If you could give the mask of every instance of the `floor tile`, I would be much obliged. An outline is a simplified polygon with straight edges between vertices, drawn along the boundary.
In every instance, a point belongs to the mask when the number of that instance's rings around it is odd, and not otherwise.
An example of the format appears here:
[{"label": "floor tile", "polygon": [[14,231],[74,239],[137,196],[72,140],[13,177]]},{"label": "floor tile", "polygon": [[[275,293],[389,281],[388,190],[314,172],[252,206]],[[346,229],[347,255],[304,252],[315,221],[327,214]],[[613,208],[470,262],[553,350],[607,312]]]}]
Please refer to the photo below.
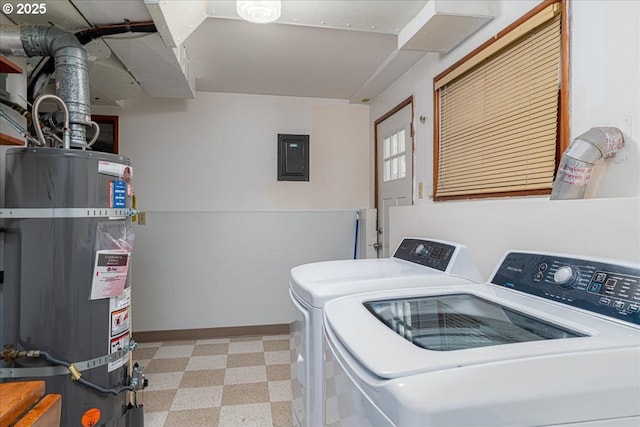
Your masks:
[{"label": "floor tile", "polygon": [[176,372],[185,370],[191,358],[175,358],[173,359],[152,359],[147,366],[144,373]]},{"label": "floor tile", "polygon": [[270,400],[270,402],[292,401],[291,385],[291,381],[271,381],[267,383],[268,385]]},{"label": "floor tile", "polygon": [[143,348],[156,347],[156,348],[161,346],[163,344],[160,342],[146,342],[142,343],[137,343],[137,347],[138,349]]},{"label": "floor tile", "polygon": [[171,411],[178,410],[186,410],[204,408],[220,407],[223,387],[221,386],[211,386],[209,387],[187,388],[177,390],[171,406]]},{"label": "floor tile", "polygon": [[192,356],[201,356],[216,355],[227,354],[229,349],[229,343],[212,343],[210,344],[196,344],[196,345],[193,351]]},{"label": "floor tile", "polygon": [[[210,427],[219,425],[220,408],[217,407],[213,408],[206,408],[186,410],[171,411],[168,415],[164,424],[163,427]],[[148,427],[145,420],[145,427]]]},{"label": "floor tile", "polygon": [[267,381],[290,380],[291,378],[291,366],[288,364],[283,364],[279,365],[266,365],[267,377]]},{"label": "floor tile", "polygon": [[292,414],[292,402],[272,402],[270,406],[271,406],[271,412],[273,427],[290,427],[293,425]]},{"label": "floor tile", "polygon": [[225,372],[224,385],[236,384],[257,383],[268,381],[267,380],[266,366],[248,366],[248,367],[227,368]]},{"label": "floor tile", "polygon": [[215,370],[195,371],[185,371],[183,375],[179,388],[190,388],[220,385],[224,385],[225,369],[213,369]]},{"label": "floor tile", "polygon": [[267,383],[255,383],[253,384],[247,384],[225,385],[223,391],[222,402],[222,406],[269,402],[269,395]]},{"label": "floor tile", "polygon": [[143,403],[145,412],[156,412],[169,411],[170,409],[177,390],[162,390],[158,391],[143,391]]},{"label": "floor tile", "polygon": [[265,365],[265,356],[262,352],[260,353],[248,353],[236,354],[228,355],[227,360],[227,367],[239,367],[246,366]]},{"label": "floor tile", "polygon": [[271,407],[269,403],[260,403],[258,404],[252,404],[229,406],[223,406],[220,411],[219,426],[222,427],[263,427],[272,426]]},{"label": "floor tile", "polygon": [[176,345],[174,346],[163,346],[159,348],[153,358],[156,359],[178,358],[185,357],[190,357],[192,354],[195,345]]},{"label": "floor tile", "polygon": [[134,360],[145,359],[152,359],[159,348],[154,346],[155,347],[140,347],[136,348],[132,354],[134,359]]},{"label": "floor tile", "polygon": [[144,420],[144,427],[164,427],[164,423],[167,417],[168,411],[158,412],[147,412],[145,405]]},{"label": "floor tile", "polygon": [[153,373],[149,373],[145,374],[149,384],[145,391],[169,390],[173,390],[178,389],[181,382],[183,376],[183,372],[181,371],[179,372]]},{"label": "floor tile", "polygon": [[250,336],[240,336],[232,337],[230,338],[230,342],[238,342],[251,341],[262,340],[262,336],[252,335]]},{"label": "floor tile", "polygon": [[216,355],[214,356],[195,356],[190,358],[186,367],[186,371],[197,371],[201,370],[222,369],[226,367],[227,363],[227,355]]},{"label": "floor tile", "polygon": [[262,336],[263,341],[278,340],[285,340],[289,341],[290,340],[290,336],[286,334],[284,335],[268,335]]},{"label": "floor tile", "polygon": [[135,361],[145,368],[145,374],[149,381],[149,387],[142,393],[145,415],[145,427],[175,427],[179,426],[200,427],[210,426],[243,427],[292,427],[292,405],[290,351],[290,337],[286,335],[265,336],[252,336],[198,340],[146,343],[138,347],[133,356]]},{"label": "floor tile", "polygon": [[175,346],[190,345],[194,345],[196,344],[196,340],[176,340],[172,341],[164,341],[162,344],[163,347],[168,346]]},{"label": "floor tile", "polygon": [[229,354],[250,353],[254,353],[261,352],[265,351],[262,340],[253,340],[255,341],[235,342],[230,342],[228,352]]},{"label": "floor tile", "polygon": [[290,347],[290,343],[289,340],[271,340],[269,341],[265,341],[263,342],[264,346],[264,351],[280,351],[284,350],[289,351]]},{"label": "floor tile", "polygon": [[214,344],[227,343],[227,345],[230,341],[230,338],[216,338],[212,339],[197,340],[195,345],[210,344]]},{"label": "floor tile", "polygon": [[265,351],[264,354],[265,360],[265,364],[270,365],[281,364],[285,364],[290,362],[291,355],[291,351]]}]

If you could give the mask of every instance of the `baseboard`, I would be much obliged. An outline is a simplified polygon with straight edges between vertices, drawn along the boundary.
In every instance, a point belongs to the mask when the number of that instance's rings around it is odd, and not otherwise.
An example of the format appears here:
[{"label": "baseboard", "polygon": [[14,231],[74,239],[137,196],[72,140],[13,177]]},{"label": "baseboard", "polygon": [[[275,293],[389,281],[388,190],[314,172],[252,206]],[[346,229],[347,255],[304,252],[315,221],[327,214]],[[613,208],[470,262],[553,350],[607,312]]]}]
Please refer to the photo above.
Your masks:
[{"label": "baseboard", "polygon": [[149,342],[159,342],[189,340],[199,340],[219,338],[260,335],[275,335],[290,334],[290,324],[275,324],[273,325],[262,325],[248,326],[226,327],[195,329],[154,331],[136,331],[132,333],[132,337],[135,341],[140,343]]}]

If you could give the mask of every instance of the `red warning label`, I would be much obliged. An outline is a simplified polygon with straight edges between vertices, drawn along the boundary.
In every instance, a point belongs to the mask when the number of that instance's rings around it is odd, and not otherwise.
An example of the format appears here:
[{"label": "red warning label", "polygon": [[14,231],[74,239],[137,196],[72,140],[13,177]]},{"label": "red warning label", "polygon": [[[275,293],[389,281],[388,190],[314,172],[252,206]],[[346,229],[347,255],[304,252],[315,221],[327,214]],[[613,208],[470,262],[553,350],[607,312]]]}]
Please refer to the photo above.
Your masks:
[{"label": "red warning label", "polygon": [[91,427],[97,425],[99,421],[101,416],[101,411],[97,408],[91,408],[86,411],[81,418],[81,422],[83,427]]}]

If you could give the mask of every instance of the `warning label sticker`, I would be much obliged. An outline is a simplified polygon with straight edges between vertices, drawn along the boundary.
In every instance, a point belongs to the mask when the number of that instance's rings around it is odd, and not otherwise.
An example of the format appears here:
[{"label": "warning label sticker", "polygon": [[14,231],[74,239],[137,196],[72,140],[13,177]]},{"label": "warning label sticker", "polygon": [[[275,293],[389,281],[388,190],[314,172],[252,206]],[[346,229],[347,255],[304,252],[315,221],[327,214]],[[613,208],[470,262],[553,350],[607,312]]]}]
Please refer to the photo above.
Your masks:
[{"label": "warning label sticker", "polygon": [[101,416],[101,411],[97,408],[91,408],[86,411],[82,416],[81,423],[83,427],[91,427],[97,425],[99,421]]},{"label": "warning label sticker", "polygon": [[[108,353],[112,354],[124,349],[128,346],[130,338],[130,314],[131,288],[125,288],[120,296],[110,298],[109,303],[110,327],[109,336],[109,346]],[[108,364],[108,373],[126,364],[129,359],[130,353],[126,353],[121,357],[113,361]]]},{"label": "warning label sticker", "polygon": [[111,313],[111,337],[115,336],[129,330],[129,307],[121,309]]}]

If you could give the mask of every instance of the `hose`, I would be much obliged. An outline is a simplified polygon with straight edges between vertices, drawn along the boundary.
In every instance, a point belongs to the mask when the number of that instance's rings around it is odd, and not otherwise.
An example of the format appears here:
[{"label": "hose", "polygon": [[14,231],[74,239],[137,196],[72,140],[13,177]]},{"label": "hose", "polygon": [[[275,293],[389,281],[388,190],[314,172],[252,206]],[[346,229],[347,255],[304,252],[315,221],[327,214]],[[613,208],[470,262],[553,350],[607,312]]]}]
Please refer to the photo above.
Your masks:
[{"label": "hose", "polygon": [[[97,140],[100,134],[100,128],[98,123],[94,121],[90,121],[91,126],[95,128],[95,133],[92,139],[86,144],[86,148],[89,148],[93,146],[93,145]],[[85,147],[82,148],[85,149]]]},{"label": "hose", "polygon": [[125,386],[115,389],[114,388],[108,389],[91,382],[81,377],[80,373],[74,365],[63,360],[55,358],[45,351],[40,351],[36,354],[53,364],[66,367],[70,372],[73,380],[93,390],[103,394],[110,394],[116,396],[125,391],[135,391],[135,386],[133,385]]},{"label": "hose", "polygon": [[69,135],[70,118],[69,111],[64,101],[58,96],[50,94],[46,94],[37,98],[33,106],[33,123],[40,142],[43,147],[46,143],[38,118],[38,111],[40,103],[45,99],[52,99],[58,102],[63,108],[65,118],[63,132],[63,149],[70,149],[70,133]]},{"label": "hose", "polygon": [[359,212],[356,212],[355,232],[354,248],[354,252],[353,259],[357,259],[358,240],[359,226]]}]

